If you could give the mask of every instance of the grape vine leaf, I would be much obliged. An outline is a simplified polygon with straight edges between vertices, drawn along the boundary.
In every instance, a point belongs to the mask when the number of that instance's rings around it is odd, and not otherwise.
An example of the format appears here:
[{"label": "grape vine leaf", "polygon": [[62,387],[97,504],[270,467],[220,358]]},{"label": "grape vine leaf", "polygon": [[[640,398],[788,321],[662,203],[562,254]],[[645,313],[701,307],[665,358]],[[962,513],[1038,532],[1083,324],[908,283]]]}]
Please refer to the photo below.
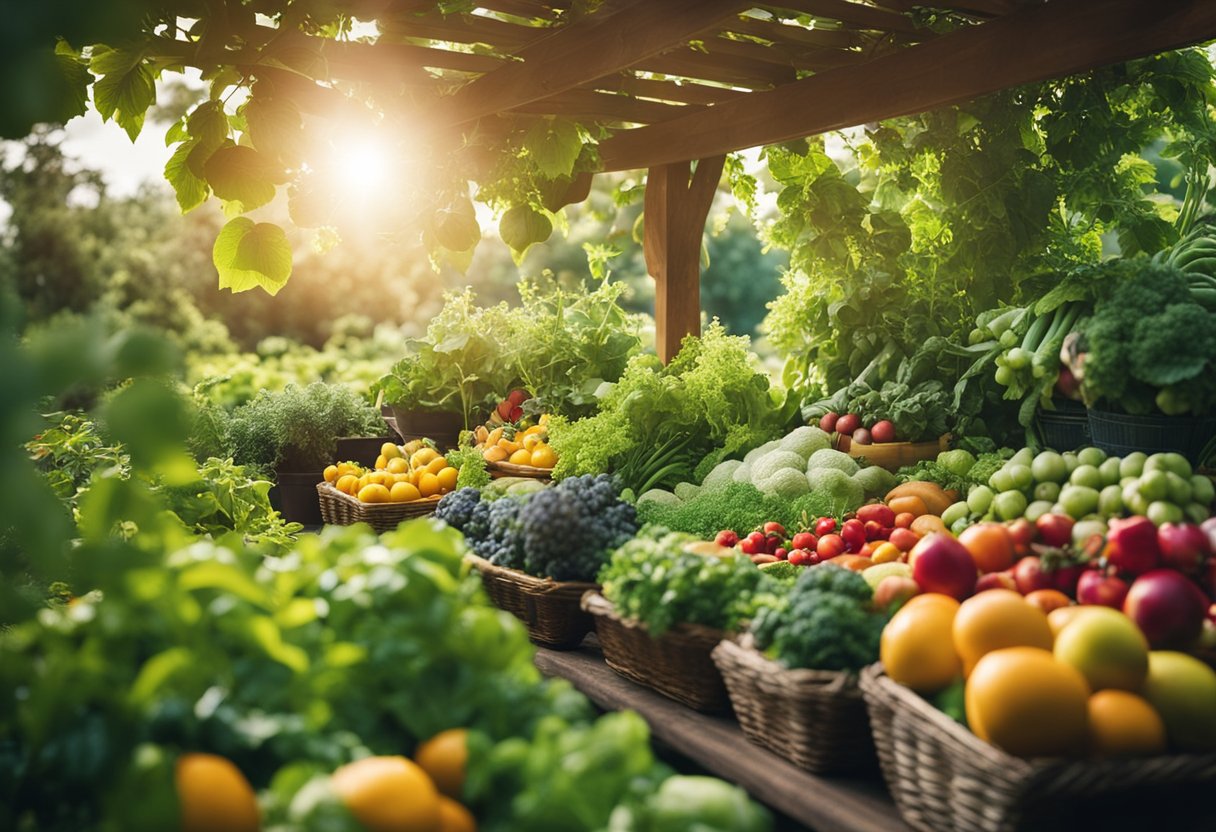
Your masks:
[{"label": "grape vine leaf", "polygon": [[282,228],[272,223],[255,223],[246,217],[238,217],[228,222],[220,232],[213,247],[213,261],[219,274],[219,289],[227,288],[236,293],[260,287],[273,296],[282,288],[291,274],[292,266],[292,254],[290,245]]},{"label": "grape vine leaf", "polygon": [[95,46],[89,65],[90,71],[102,77],[93,84],[94,105],[105,122],[113,118],[125,131],[133,142],[141,132],[147,110],[155,103],[155,79],[150,69],[143,64],[139,53],[126,50]]},{"label": "grape vine leaf", "polygon": [[93,81],[93,77],[89,72],[86,65],[72,47],[65,41],[59,39],[54,50],[55,59],[62,73],[64,83],[63,88],[66,94],[61,101],[62,120],[66,121],[73,117],[84,114],[88,107],[88,87]]},{"label": "grape vine leaf", "polygon": [[248,134],[254,148],[285,166],[293,167],[298,164],[303,154],[304,137],[302,120],[298,107],[291,100],[280,97],[259,96],[255,94],[244,106],[243,111],[248,128]]},{"label": "grape vine leaf", "polygon": [[548,178],[570,177],[583,146],[577,125],[569,121],[560,119],[540,119],[530,128],[524,139],[524,145],[542,175]]},{"label": "grape vine leaf", "polygon": [[254,148],[231,144],[222,146],[211,154],[204,164],[205,178],[218,198],[239,204],[237,208],[239,214],[267,204],[275,195],[275,171],[273,165]]},{"label": "grape vine leaf", "polygon": [[194,141],[184,141],[179,145],[165,165],[164,176],[174,190],[180,210],[185,214],[205,201],[209,193],[207,183],[193,173],[188,164],[188,159],[197,146]]}]

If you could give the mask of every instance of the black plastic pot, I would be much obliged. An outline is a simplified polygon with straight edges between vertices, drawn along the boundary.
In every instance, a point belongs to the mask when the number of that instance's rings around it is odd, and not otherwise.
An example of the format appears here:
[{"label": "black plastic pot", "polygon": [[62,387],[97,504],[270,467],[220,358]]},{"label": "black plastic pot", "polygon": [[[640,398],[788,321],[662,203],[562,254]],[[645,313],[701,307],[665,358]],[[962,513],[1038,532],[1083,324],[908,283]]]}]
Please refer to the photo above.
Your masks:
[{"label": "black plastic pot", "polygon": [[346,437],[337,439],[335,461],[353,461],[370,468],[374,465],[384,443],[397,441],[396,436],[386,436],[382,437]]},{"label": "black plastic pot", "polygon": [[1054,410],[1039,409],[1036,416],[1038,430],[1045,446],[1060,452],[1075,450],[1092,443],[1090,430],[1088,409],[1081,403],[1067,399],[1053,399]]},{"label": "black plastic pot", "polygon": [[297,522],[307,526],[322,525],[319,498],[316,487],[323,478],[323,472],[305,472],[276,470],[276,485],[272,492],[273,502],[277,502],[279,510],[284,519],[290,522]]},{"label": "black plastic pot", "polygon": [[430,438],[441,450],[456,447],[458,443],[459,433],[465,428],[462,414],[450,411],[411,410],[403,406],[390,405],[393,420],[390,424],[405,442],[414,439]]},{"label": "black plastic pot", "polygon": [[1110,454],[1122,456],[1135,451],[1147,453],[1179,452],[1194,464],[1198,464],[1200,452],[1216,432],[1216,417],[1167,416],[1161,415],[1136,416],[1090,409],[1089,414],[1089,426],[1093,444]]}]

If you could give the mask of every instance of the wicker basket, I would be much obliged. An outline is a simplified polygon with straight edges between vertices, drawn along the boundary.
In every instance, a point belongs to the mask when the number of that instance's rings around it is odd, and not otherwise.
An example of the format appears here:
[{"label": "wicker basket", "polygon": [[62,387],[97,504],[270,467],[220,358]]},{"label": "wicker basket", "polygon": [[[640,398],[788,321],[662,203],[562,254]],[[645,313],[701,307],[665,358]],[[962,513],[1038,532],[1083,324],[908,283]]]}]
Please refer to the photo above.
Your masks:
[{"label": "wicker basket", "polygon": [[547,481],[551,480],[552,469],[541,468],[529,465],[520,465],[507,462],[491,462],[486,465],[492,478],[509,477],[524,477]]},{"label": "wicker basket", "polygon": [[393,531],[404,520],[434,513],[438,503],[438,498],[430,498],[402,503],[365,503],[352,496],[339,491],[331,483],[321,482],[315,486],[319,495],[322,519],[328,525],[350,525],[361,522],[369,525],[377,532]]},{"label": "wicker basket", "polygon": [[595,629],[607,664],[615,671],[637,683],[655,690],[698,711],[709,713],[729,711],[730,701],[723,679],[712,658],[712,651],[726,635],[723,631],[699,625],[682,623],[657,638],[651,636],[642,624],[618,618],[611,603],[601,595],[591,592],[583,596],[582,607],[595,618]]},{"label": "wicker basket", "polygon": [[597,584],[581,582],[559,582],[549,578],[539,578],[520,571],[499,566],[477,556],[469,554],[464,559],[480,573],[485,591],[495,606],[512,614],[524,622],[533,642],[555,649],[573,649],[579,646],[585,637],[594,628],[594,619],[580,607],[580,599],[586,591],[600,589]]},{"label": "wicker basket", "polygon": [[985,742],[908,689],[890,680],[876,663],[862,672],[860,684],[867,706],[882,772],[906,824],[924,832],[1073,832],[1080,829],[1141,830],[1155,819],[1157,827],[1186,832],[1216,829],[1216,801],[1211,800],[1211,789],[1216,780],[1216,754],[1077,760],[1030,760],[1014,757]]},{"label": "wicker basket", "polygon": [[879,466],[891,471],[895,471],[902,467],[912,465],[924,460],[934,459],[941,452],[949,449],[950,435],[946,434],[933,441],[921,442],[893,442],[864,445],[853,443],[850,437],[841,435],[836,439],[836,449],[846,453],[855,458],[864,458],[868,464]]},{"label": "wicker basket", "polygon": [[733,708],[743,732],[751,742],[763,747],[807,770],[819,774],[829,774],[875,770],[877,763],[867,713],[855,673],[786,668],[766,657],[752,646],[750,635],[740,640],[723,640],[713,651],[713,659],[725,682]]}]

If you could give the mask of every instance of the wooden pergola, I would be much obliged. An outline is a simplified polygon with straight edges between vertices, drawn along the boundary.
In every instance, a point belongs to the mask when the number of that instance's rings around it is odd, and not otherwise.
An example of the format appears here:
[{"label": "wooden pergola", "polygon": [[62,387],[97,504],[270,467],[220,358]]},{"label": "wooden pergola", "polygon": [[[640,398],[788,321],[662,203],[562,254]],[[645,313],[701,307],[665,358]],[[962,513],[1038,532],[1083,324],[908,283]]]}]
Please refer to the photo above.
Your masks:
[{"label": "wooden pergola", "polygon": [[[471,13],[439,15],[430,1],[384,0],[380,39],[375,44],[327,41],[321,51],[333,79],[385,83],[386,72],[404,90],[431,131],[461,130],[492,117],[509,119],[560,116],[607,125],[613,133],[598,146],[601,171],[647,169],[644,251],[649,272],[656,281],[657,347],[664,361],[675,353],[684,334],[700,331],[699,268],[701,234],[726,153],[953,104],[1005,88],[1063,76],[1216,38],[1216,3],[1212,0],[927,0],[927,7],[913,0],[790,0],[758,4],[736,0],[606,0],[584,3],[567,0],[479,0]],[[587,177],[566,201],[586,197]],[[332,93],[321,85],[309,92]]]}]

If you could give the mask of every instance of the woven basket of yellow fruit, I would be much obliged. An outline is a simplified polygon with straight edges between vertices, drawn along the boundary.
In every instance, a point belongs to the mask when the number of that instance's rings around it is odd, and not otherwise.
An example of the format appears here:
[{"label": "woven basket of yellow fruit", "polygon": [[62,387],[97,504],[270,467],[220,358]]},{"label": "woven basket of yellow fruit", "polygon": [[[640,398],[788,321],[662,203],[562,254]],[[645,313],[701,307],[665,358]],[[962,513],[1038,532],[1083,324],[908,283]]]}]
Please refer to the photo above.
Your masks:
[{"label": "woven basket of yellow fruit", "polygon": [[[474,432],[475,447],[482,452],[492,477],[519,476],[548,480],[558,458],[548,442],[547,430],[548,414],[542,414],[534,424],[522,418],[514,422],[503,421],[501,406],[491,418],[490,422],[477,428]],[[519,416],[520,406],[515,406],[508,413],[513,416]],[[511,404],[509,399],[502,404]]]},{"label": "woven basket of yellow fruit", "polygon": [[458,471],[426,440],[412,440],[400,446],[390,442],[384,443],[374,468],[369,470],[353,462],[343,462],[328,466],[324,473],[324,481],[317,485],[323,519],[325,523],[343,525],[365,522],[378,531],[392,530],[404,519],[432,513],[443,495],[455,489]]}]

